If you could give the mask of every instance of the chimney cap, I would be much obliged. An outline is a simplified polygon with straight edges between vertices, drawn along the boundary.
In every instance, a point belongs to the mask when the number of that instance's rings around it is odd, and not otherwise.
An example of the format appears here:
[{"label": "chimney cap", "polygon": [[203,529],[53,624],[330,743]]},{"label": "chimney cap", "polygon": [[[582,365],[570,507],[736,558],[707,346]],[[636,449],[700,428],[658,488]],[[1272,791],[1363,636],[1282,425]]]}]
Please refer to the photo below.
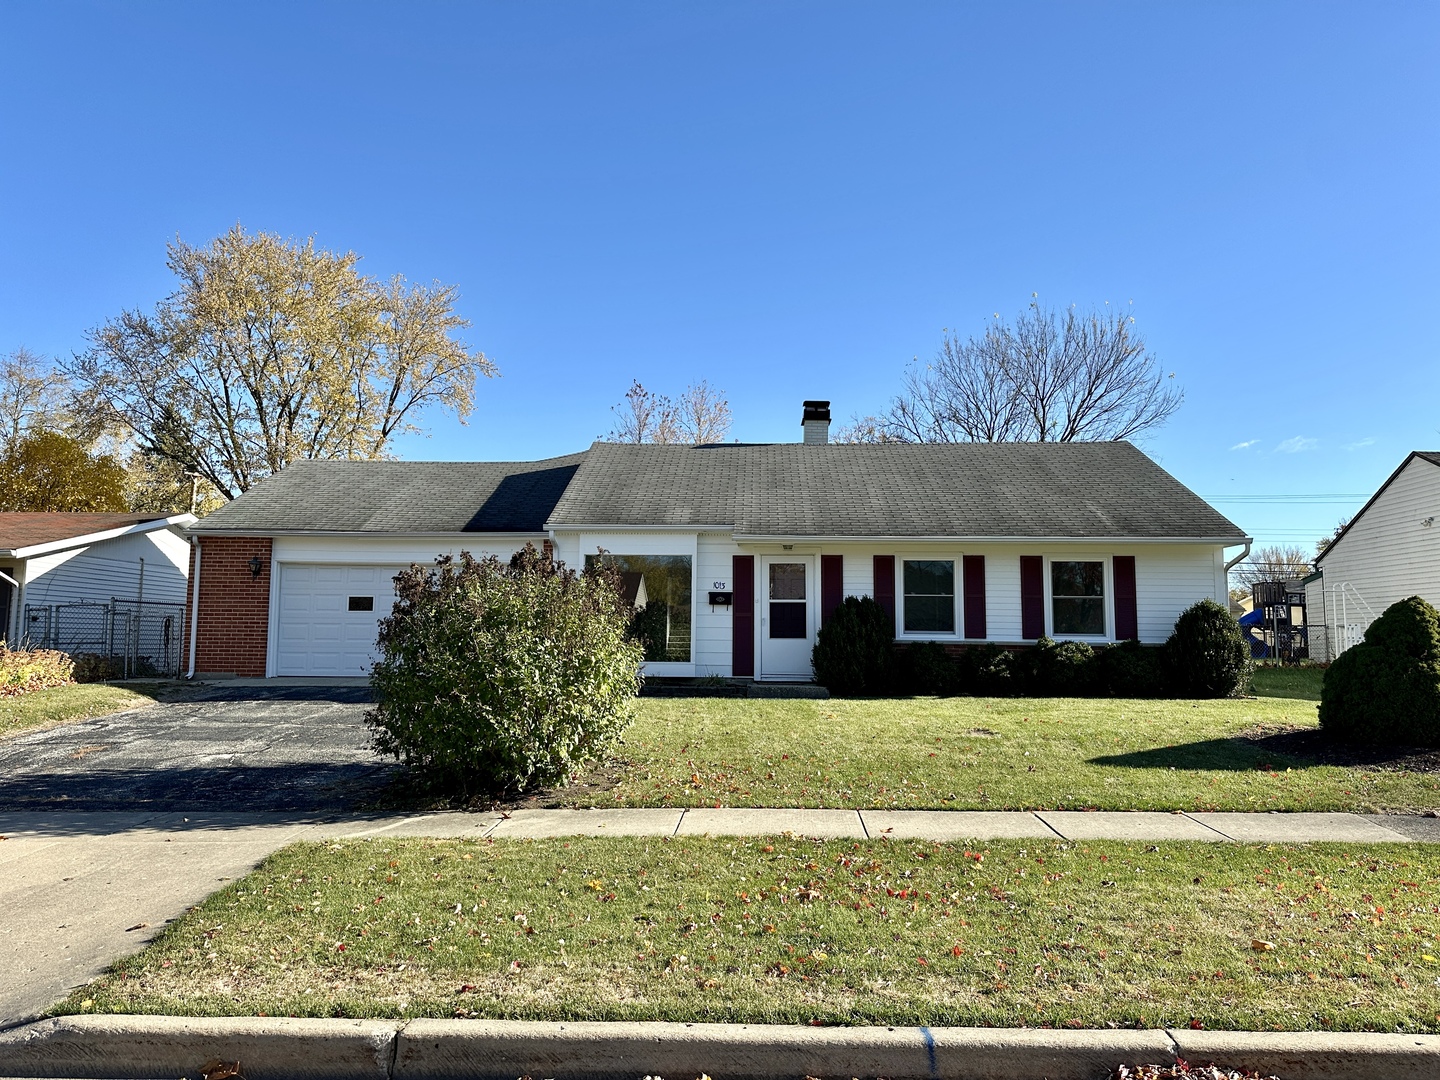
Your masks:
[{"label": "chimney cap", "polygon": [[819,420],[827,422],[831,420],[829,400],[807,400],[802,402],[803,412],[802,422]]}]

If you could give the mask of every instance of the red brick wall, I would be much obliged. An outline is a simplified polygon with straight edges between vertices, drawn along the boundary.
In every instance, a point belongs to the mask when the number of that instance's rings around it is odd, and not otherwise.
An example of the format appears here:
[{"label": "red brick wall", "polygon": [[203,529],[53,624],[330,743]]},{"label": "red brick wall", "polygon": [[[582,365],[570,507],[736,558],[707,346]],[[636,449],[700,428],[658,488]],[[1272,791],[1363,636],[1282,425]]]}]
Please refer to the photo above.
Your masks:
[{"label": "red brick wall", "polygon": [[[201,536],[200,581],[195,669],[197,674],[229,674],[245,677],[264,677],[266,673],[272,541],[268,538],[240,538]],[[189,665],[190,615],[187,610],[184,664]],[[262,562],[259,578],[253,577],[249,563],[257,555]],[[192,547],[190,589],[194,583],[194,551]]]}]

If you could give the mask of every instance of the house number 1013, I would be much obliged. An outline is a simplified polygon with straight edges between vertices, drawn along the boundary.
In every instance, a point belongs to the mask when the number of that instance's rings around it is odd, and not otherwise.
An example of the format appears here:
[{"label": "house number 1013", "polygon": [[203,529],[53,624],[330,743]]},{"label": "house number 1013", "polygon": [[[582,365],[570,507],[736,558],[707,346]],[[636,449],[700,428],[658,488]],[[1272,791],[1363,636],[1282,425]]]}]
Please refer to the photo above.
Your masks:
[{"label": "house number 1013", "polygon": [[719,591],[724,591],[728,589],[728,584],[724,581],[714,581],[712,584],[712,589]]}]

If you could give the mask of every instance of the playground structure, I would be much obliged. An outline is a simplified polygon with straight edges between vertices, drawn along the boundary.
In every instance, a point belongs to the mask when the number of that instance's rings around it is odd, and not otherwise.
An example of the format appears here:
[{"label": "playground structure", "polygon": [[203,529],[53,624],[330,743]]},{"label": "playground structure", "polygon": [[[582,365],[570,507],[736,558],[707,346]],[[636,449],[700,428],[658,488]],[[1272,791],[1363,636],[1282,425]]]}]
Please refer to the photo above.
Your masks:
[{"label": "playground structure", "polygon": [[1256,582],[1252,587],[1253,609],[1238,620],[1255,659],[1273,659],[1294,663],[1309,658],[1309,649],[1305,586],[1300,580]]}]

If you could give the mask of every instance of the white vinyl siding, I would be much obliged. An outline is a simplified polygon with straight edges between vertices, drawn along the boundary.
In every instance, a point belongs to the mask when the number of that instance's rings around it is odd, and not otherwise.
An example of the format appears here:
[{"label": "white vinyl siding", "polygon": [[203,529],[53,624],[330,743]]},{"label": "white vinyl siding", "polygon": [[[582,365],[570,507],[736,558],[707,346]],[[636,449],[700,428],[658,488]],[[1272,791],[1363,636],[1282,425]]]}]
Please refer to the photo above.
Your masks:
[{"label": "white vinyl siding", "polygon": [[[1420,457],[1411,460],[1329,551],[1320,564],[1324,599],[1322,620],[1328,626],[1331,649],[1338,649],[1342,640],[1334,625],[1343,619],[1361,629],[1392,604],[1415,594],[1440,607],[1440,466]],[[1327,658],[1312,642],[1312,657]],[[1306,592],[1312,598],[1319,589],[1313,584]],[[1318,621],[1314,615],[1307,615],[1313,624]]]},{"label": "white vinyl siding", "polygon": [[140,559],[144,560],[144,600],[180,604],[185,602],[188,571],[189,542],[168,527],[142,533],[134,533],[27,560],[24,566],[24,604],[33,605],[85,602],[107,603],[113,598],[136,601],[140,588]]}]

